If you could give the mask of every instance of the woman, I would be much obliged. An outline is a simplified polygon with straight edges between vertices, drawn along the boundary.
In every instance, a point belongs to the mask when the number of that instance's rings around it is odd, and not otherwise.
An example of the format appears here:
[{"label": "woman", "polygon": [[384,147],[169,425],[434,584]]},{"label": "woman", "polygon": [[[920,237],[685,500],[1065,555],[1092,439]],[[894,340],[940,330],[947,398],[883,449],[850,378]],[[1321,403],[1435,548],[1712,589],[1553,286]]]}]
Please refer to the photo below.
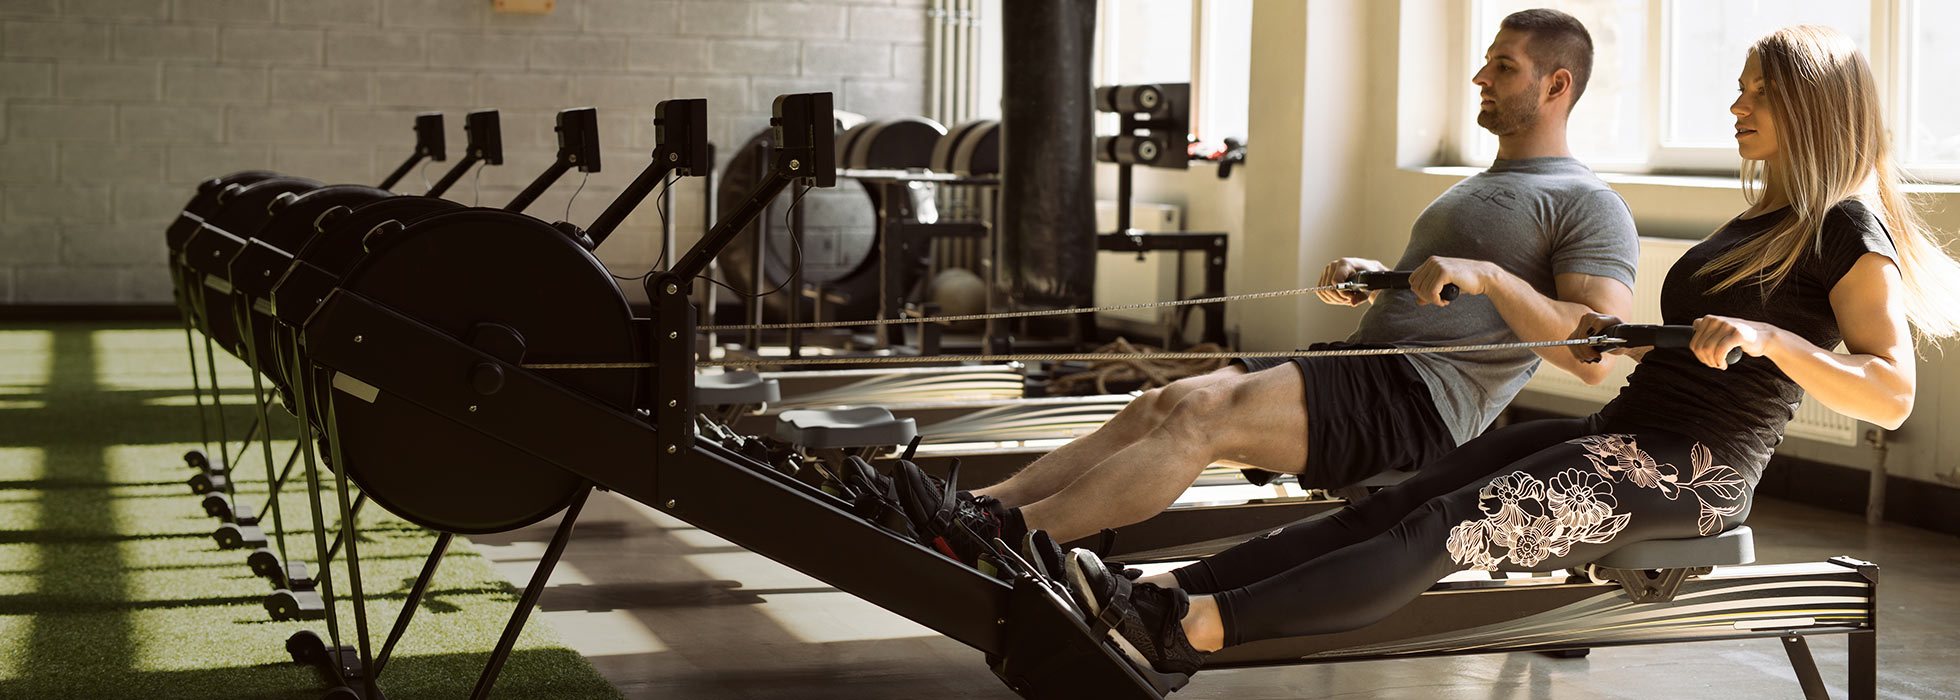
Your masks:
[{"label": "woman", "polygon": [[[1520,423],[1471,440],[1401,484],[1326,519],[1283,528],[1181,569],[1131,582],[1079,549],[1067,565],[1071,586],[1093,615],[1113,606],[1121,621],[1109,634],[1132,654],[1165,673],[1193,673],[1210,650],[1266,639],[1359,629],[1385,617],[1451,572],[1466,569],[1553,569],[1581,565],[1634,541],[1714,535],[1746,519],[1754,486],[1804,392],[1839,412],[1886,427],[1899,426],[1912,408],[1915,379],[1909,323],[1929,338],[1949,337],[1960,327],[1960,267],[1942,251],[1902,197],[1870,68],[1851,40],[1833,29],[1806,26],[1781,29],[1751,47],[1732,107],[1749,208],[1687,253],[1668,274],[1662,293],[1663,319],[1697,329],[1690,348],[1627,351],[1640,363],[1617,398],[1592,417]],[[1586,337],[1619,320],[1594,314],[1581,319],[1572,337]],[[1747,356],[1732,366],[1723,359],[1735,347]],[[1574,348],[1583,360],[1598,361],[1593,350]]]}]

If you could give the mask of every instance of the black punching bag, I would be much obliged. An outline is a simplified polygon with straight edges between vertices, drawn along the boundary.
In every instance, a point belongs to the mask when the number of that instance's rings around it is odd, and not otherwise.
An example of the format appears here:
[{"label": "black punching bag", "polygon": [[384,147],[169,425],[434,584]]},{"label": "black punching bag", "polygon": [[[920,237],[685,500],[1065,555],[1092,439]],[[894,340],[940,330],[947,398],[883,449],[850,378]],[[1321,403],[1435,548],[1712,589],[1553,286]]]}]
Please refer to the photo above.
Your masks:
[{"label": "black punching bag", "polygon": [[1094,195],[1092,54],[1097,0],[1005,0],[1003,7],[1003,86],[999,228],[1004,281],[1016,309],[1090,307],[1093,300],[1096,249]]}]

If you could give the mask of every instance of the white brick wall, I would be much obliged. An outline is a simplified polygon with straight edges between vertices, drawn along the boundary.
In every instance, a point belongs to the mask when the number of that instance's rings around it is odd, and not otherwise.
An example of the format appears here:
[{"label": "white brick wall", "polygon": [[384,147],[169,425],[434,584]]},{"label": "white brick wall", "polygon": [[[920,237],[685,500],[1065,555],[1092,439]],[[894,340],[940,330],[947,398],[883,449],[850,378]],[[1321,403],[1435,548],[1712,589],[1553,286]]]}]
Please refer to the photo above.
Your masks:
[{"label": "white brick wall", "polygon": [[[161,232],[197,181],[238,169],[267,168],[331,182],[375,183],[407,155],[414,112],[446,111],[452,160],[461,155],[463,112],[483,108],[501,109],[507,164],[458,183],[451,198],[500,205],[547,165],[553,154],[552,113],[567,106],[598,106],[606,171],[589,179],[571,207],[570,220],[586,224],[645,166],[653,135],[651,108],[662,98],[705,97],[721,159],[765,126],[771,98],[783,92],[833,91],[839,108],[877,117],[919,113],[924,109],[925,0],[560,0],[550,16],[495,14],[488,0],[0,0],[0,304],[119,304],[168,302]],[[659,253],[651,201],[601,251],[616,271],[642,271]],[[700,183],[686,179],[674,192],[683,243],[699,235]],[[534,214],[561,219],[579,176],[574,172],[535,205]],[[439,163],[404,179],[402,191],[416,192],[448,167]]]}]

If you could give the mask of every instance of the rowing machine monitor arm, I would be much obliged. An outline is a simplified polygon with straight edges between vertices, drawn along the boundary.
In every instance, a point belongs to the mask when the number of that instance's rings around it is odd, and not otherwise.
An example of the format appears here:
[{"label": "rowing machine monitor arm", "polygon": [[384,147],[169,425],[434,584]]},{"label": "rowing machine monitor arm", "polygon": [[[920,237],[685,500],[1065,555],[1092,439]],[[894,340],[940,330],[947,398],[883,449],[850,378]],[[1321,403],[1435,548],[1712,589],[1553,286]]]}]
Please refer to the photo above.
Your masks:
[{"label": "rowing machine monitor arm", "polygon": [[652,155],[652,162],[594,221],[586,232],[593,247],[603,243],[634,209],[671,173],[687,176],[707,167],[707,136],[706,99],[670,99],[659,103],[655,107],[656,145]]},{"label": "rowing machine monitor arm", "polygon": [[435,162],[446,162],[446,148],[442,114],[438,112],[417,114],[414,125],[416,144],[414,152],[379,185],[380,189],[391,189],[425,157]]},{"label": "rowing machine monitor arm", "polygon": [[832,95],[828,93],[783,94],[775,99],[770,123],[773,131],[773,162],[770,172],[734,210],[725,214],[709,232],[670,271],[683,283],[692,282],[717,255],[785,189],[798,181],[812,187],[832,187],[836,180]]},{"label": "rowing machine monitor arm", "polygon": [[466,142],[466,157],[460,160],[424,194],[429,197],[439,197],[458,181],[472,167],[481,162],[491,165],[502,165],[503,157],[499,114],[497,110],[478,110],[467,113],[465,126]]},{"label": "rowing machine monitor arm", "polygon": [[[774,131],[773,168],[739,205],[728,212],[673,266],[646,279],[646,291],[654,307],[652,359],[656,369],[646,373],[649,396],[668,397],[654,407],[655,428],[664,446],[655,459],[683,458],[692,451],[696,426],[694,384],[695,311],[690,300],[693,281],[736,235],[765,212],[768,206],[782,191],[801,180],[811,187],[830,187],[836,183],[832,96],[829,92],[780,95],[774,102],[771,124]],[[658,137],[664,148],[677,135],[672,119],[663,123]],[[697,154],[706,163],[705,145]]]},{"label": "rowing machine monitor arm", "polygon": [[601,166],[596,110],[590,107],[561,110],[558,114],[554,130],[557,134],[558,148],[556,159],[552,166],[536,178],[503,209],[509,211],[523,211],[566,172],[575,167],[585,174],[600,172]]},{"label": "rowing machine monitor arm", "polygon": [[[1595,336],[1620,340],[1615,345],[1622,347],[1645,347],[1683,349],[1690,347],[1695,331],[1694,327],[1688,325],[1619,324],[1600,330]],[[1739,347],[1730,349],[1725,358],[1726,363],[1731,366],[1742,360],[1744,354]],[[1593,346],[1597,349],[1606,349],[1612,345],[1603,344]]]}]

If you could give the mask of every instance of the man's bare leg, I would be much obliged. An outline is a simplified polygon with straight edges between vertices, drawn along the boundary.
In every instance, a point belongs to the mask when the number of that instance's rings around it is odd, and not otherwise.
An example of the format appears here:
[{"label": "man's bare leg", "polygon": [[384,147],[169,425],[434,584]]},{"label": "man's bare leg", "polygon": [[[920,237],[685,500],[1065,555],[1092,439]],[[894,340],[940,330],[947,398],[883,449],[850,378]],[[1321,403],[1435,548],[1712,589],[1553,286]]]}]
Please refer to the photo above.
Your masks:
[{"label": "man's bare leg", "polygon": [[1045,530],[1061,543],[1093,534],[1105,527],[1118,527],[1142,521],[1166,509],[1215,460],[1231,460],[1294,473],[1302,469],[1308,452],[1303,379],[1298,371],[1275,371],[1236,375],[1188,393],[1161,422],[1136,441],[1111,454],[1053,496],[1021,507],[1027,528]]},{"label": "man's bare leg", "polygon": [[[1168,386],[1148,391],[1124,407],[1116,416],[1090,434],[1073,440],[1039,458],[1005,481],[973,492],[976,496],[993,496],[1008,508],[1019,507],[1050,497],[1061,491],[1110,455],[1141,439],[1163,422],[1177,403],[1194,391],[1246,374],[1240,365],[1230,365],[1214,372],[1177,381]],[[1285,370],[1297,376],[1297,370]]]}]

